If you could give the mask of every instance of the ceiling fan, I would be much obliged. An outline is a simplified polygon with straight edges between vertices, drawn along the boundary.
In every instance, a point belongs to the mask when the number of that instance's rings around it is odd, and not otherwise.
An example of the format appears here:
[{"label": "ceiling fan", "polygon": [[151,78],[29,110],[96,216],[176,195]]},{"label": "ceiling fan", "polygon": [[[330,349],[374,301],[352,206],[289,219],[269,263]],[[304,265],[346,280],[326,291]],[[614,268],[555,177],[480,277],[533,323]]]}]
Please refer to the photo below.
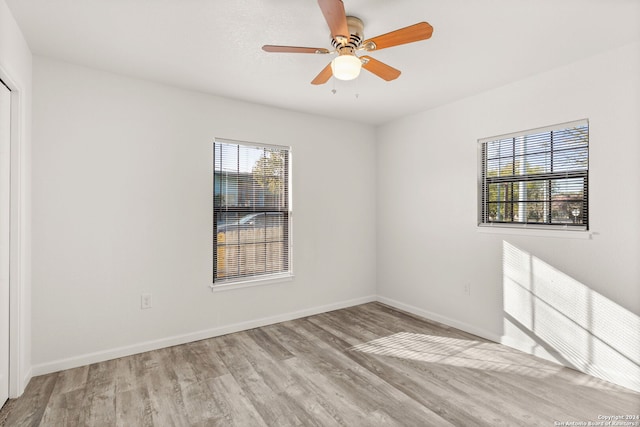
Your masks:
[{"label": "ceiling fan", "polygon": [[369,52],[395,46],[423,40],[430,38],[433,32],[433,27],[425,21],[369,39],[364,40],[363,30],[364,26],[362,21],[358,17],[346,16],[343,0],[318,0],[318,3],[331,32],[333,50],[322,48],[268,45],[264,45],[262,49],[267,52],[326,54],[339,54],[311,81],[315,85],[325,84],[332,75],[336,78],[342,80],[352,80],[359,76],[361,67],[387,81],[393,80],[399,77],[400,71],[367,55],[357,56],[355,52],[363,50]]}]

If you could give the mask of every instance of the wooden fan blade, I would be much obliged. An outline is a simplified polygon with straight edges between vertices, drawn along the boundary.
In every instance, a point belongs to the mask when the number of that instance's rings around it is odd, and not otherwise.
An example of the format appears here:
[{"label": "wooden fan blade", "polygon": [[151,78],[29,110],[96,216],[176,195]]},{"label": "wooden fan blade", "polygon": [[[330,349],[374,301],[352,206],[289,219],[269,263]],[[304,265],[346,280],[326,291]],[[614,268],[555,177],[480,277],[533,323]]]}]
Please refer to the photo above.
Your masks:
[{"label": "wooden fan blade", "polygon": [[297,47],[292,46],[263,45],[262,49],[267,52],[290,53],[300,53],[323,54],[328,54],[330,50],[323,48]]},{"label": "wooden fan blade", "polygon": [[332,76],[331,62],[312,80],[311,84],[318,85],[320,85],[326,83]]},{"label": "wooden fan blade", "polygon": [[350,37],[349,33],[344,5],[342,0],[318,0],[318,3],[328,25],[330,29],[332,37],[337,38],[338,36],[343,37],[348,41]]},{"label": "wooden fan blade", "polygon": [[361,59],[363,63],[362,67],[368,71],[387,81],[393,80],[399,77],[402,72],[388,65],[369,56],[362,56]]},{"label": "wooden fan blade", "polygon": [[427,39],[431,37],[433,32],[433,27],[426,22],[422,22],[397,30],[366,40],[361,45],[367,50],[377,50]]}]

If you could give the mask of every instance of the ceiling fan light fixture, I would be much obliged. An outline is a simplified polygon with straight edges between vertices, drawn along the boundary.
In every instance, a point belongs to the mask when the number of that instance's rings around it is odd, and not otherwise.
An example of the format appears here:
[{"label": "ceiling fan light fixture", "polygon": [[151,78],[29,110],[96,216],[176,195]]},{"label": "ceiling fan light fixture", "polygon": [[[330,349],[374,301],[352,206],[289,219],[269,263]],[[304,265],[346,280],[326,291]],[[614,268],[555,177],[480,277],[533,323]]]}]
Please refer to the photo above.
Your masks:
[{"label": "ceiling fan light fixture", "polygon": [[337,57],[331,62],[331,66],[332,72],[334,77],[340,80],[352,80],[358,77],[360,73],[362,66],[361,60],[354,55],[348,54],[350,55],[341,55]]}]

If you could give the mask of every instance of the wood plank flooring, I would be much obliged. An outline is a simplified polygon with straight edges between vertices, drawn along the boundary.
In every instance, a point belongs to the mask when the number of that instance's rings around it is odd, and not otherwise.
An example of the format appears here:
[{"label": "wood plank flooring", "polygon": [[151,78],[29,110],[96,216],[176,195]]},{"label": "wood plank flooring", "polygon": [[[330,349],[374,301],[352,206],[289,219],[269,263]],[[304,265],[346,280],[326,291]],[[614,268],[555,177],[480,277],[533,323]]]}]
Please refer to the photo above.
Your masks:
[{"label": "wood plank flooring", "polygon": [[640,414],[640,394],[442,325],[429,322],[378,303],[371,303],[354,307],[174,347],[149,352],[33,378],[22,397],[10,401],[0,412],[0,425],[9,426],[399,426],[553,426],[555,421],[598,421],[598,415]]}]

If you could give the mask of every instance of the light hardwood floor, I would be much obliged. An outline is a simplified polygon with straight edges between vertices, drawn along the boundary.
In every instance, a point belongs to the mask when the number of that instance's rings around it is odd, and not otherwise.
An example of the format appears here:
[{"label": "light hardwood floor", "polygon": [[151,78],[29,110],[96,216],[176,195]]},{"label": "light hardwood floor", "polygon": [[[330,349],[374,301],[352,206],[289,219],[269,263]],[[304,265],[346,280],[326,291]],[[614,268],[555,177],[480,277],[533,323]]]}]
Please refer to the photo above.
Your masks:
[{"label": "light hardwood floor", "polygon": [[378,303],[372,303],[183,345],[145,353],[33,378],[22,397],[11,401],[0,411],[0,423],[9,426],[265,426],[372,426],[381,425],[414,426],[554,426],[555,421],[598,421],[598,415],[640,414],[640,394],[454,329],[420,319]]}]

